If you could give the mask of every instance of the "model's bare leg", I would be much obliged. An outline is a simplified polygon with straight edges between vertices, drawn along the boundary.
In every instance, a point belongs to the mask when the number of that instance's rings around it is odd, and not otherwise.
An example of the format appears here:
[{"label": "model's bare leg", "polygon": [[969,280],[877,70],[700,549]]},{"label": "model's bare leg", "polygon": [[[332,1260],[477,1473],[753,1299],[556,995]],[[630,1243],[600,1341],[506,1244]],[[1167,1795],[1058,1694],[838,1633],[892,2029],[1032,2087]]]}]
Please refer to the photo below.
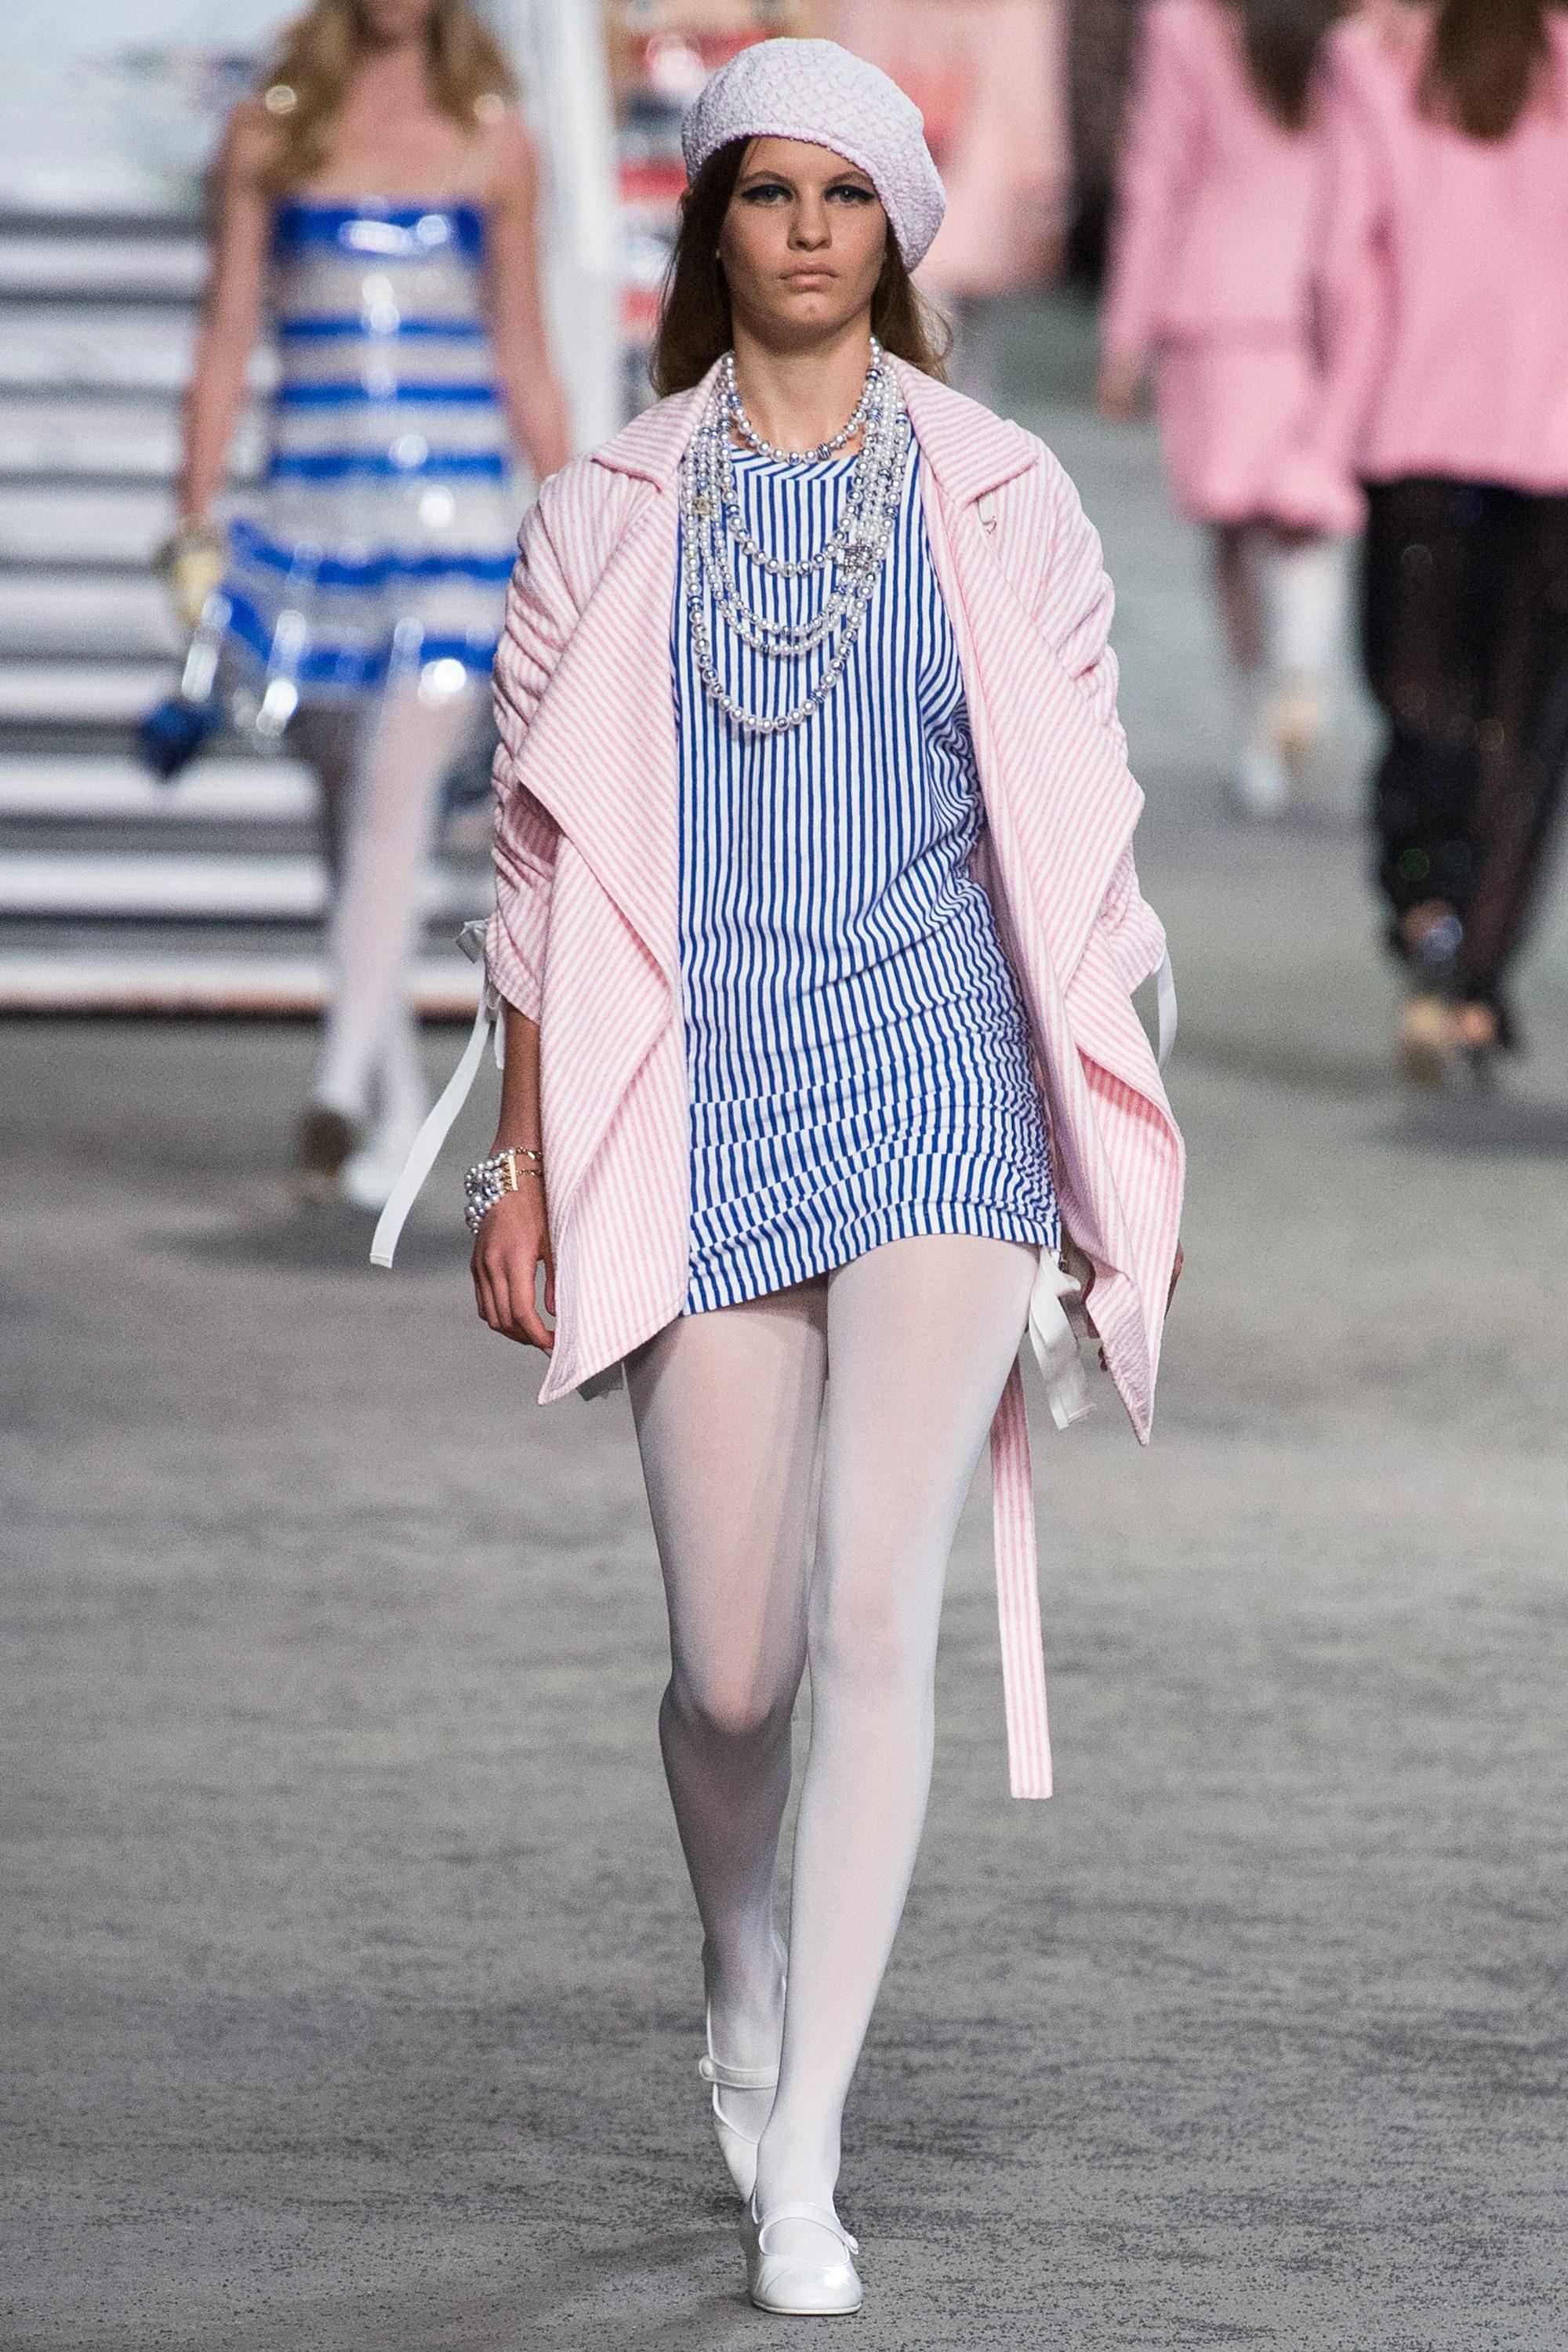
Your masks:
[{"label": "model's bare leg", "polygon": [[[680,1318],[626,1359],[627,1381],[666,1589],[670,1625],[671,1675],[660,1711],[661,1750],[704,1933],[704,1969],[716,2056],[736,2066],[773,2066],[780,2047],[781,1956],[774,1926],[773,1875],[790,1780],[790,1722],[805,1661],[805,1593],[813,1530],[814,1477],[825,1369],[826,1283],[818,1279],[750,1303]],[[762,2131],[773,2094],[724,2090],[722,2113],[750,2138]]]},{"label": "model's bare leg", "polygon": [[1227,649],[1236,672],[1243,681],[1252,680],[1262,667],[1265,656],[1265,625],[1258,562],[1260,535],[1255,525],[1226,524],[1215,527],[1212,542],[1213,569]]},{"label": "model's bare leg", "polygon": [[[819,1537],[808,1620],[813,1730],[797,1822],[793,1874],[788,1993],[780,2086],[759,2153],[758,2210],[786,2202],[829,2203],[838,2171],[841,2112],[899,1922],[923,1824],[932,1755],[937,1638],[948,1557],[973,1474],[1024,1331],[1039,1253],[1021,1244],[964,1235],[903,1239],[868,1253],[827,1278],[827,1388],[822,1453]],[[808,2223],[784,2222],[770,2242],[777,2252],[821,2260],[820,2234]]]},{"label": "model's bare leg", "polygon": [[1288,797],[1289,779],[1282,759],[1267,740],[1266,720],[1270,688],[1264,582],[1268,533],[1262,526],[1248,523],[1215,526],[1212,540],[1214,575],[1230,664],[1235,709],[1233,753],[1230,792],[1233,803],[1249,815],[1270,816],[1278,814]]}]

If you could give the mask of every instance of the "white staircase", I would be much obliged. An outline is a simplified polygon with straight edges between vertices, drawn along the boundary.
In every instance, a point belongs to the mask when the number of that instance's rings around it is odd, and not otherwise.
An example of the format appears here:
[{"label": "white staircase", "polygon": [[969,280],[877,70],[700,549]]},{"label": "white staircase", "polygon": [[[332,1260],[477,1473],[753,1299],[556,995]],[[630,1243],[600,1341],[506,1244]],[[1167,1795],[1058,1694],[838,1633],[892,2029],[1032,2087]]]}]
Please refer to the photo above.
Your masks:
[{"label": "white staircase", "polygon": [[[169,523],[179,395],[186,377],[203,261],[198,227],[189,218],[0,215],[0,1010],[293,1013],[318,1010],[323,993],[319,930],[323,895],[310,778],[294,762],[221,744],[168,787],[154,782],[133,758],[134,723],[174,683],[180,647],[151,563]],[[489,898],[480,822],[467,824],[430,879],[417,995],[428,1014],[472,1013],[476,977],[451,943],[457,926]],[[234,452],[237,479],[256,466],[259,435],[250,418]]]}]

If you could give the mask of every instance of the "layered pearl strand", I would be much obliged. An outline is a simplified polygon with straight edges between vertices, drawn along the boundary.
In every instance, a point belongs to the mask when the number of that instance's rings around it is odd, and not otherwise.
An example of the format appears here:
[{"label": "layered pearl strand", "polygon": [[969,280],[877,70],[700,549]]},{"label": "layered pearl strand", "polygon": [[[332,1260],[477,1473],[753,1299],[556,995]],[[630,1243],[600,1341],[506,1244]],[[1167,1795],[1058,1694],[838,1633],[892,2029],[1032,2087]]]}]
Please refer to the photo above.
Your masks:
[{"label": "layered pearl strand", "polygon": [[[753,428],[740,397],[731,352],[723,361],[707,410],[682,463],[683,584],[696,665],[706,693],[742,731],[764,735],[790,731],[826,700],[849,659],[896,527],[910,440],[909,418],[875,340],[866,383],[854,413],[837,435],[805,452],[776,450]],[[797,467],[827,461],[862,430],[865,436],[840,526],[818,551],[804,559],[782,561],[763,549],[747,530],[735,476],[732,433],[763,457]],[[709,623],[710,600],[729,630],[752,650],[773,659],[799,658],[832,643],[820,678],[797,705],[775,717],[752,711],[731,696],[719,675]],[[744,600],[736,568],[737,552],[772,577],[790,581],[832,569],[839,575],[815,617],[789,624],[757,612]]]},{"label": "layered pearl strand", "polygon": [[759,434],[747,415],[739,391],[733,352],[725,354],[721,363],[719,390],[731,424],[755,454],[773,461],[799,465],[827,461],[849,442],[867,422],[874,399],[886,381],[881,363],[881,347],[872,337],[868,374],[858,401],[847,422],[834,436],[804,452],[778,449]]}]

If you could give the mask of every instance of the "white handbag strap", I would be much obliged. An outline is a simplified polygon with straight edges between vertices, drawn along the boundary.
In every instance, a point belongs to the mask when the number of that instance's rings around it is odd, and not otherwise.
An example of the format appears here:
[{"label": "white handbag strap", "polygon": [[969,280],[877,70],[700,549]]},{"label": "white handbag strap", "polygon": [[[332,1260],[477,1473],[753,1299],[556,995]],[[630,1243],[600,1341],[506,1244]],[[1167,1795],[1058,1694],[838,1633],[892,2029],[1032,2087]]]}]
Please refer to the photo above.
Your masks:
[{"label": "white handbag strap", "polygon": [[446,1141],[470,1091],[481,1060],[493,1016],[486,996],[482,996],[469,1039],[454,1074],[423,1124],[379,1219],[369,1253],[373,1265],[390,1269],[405,1223]]},{"label": "white handbag strap", "polygon": [[1047,1401],[1056,1427],[1062,1432],[1092,1409],[1079,1355],[1078,1337],[1068,1318],[1068,1302],[1077,1303],[1080,1295],[1078,1281],[1064,1272],[1051,1249],[1043,1247],[1028,1305],[1027,1334],[1043,1378]]},{"label": "white handbag strap", "polygon": [[1171,957],[1167,947],[1156,976],[1158,1040],[1157,1048],[1158,1066],[1163,1071],[1174,1045],[1177,1032],[1178,1010],[1176,991]]},{"label": "white handbag strap", "polygon": [[[497,1065],[500,1066],[502,1033],[499,1024],[500,999],[486,975],[482,978],[479,1003],[468,1043],[454,1073],[420,1129],[378,1222],[370,1252],[372,1265],[390,1269],[405,1223],[471,1090],[490,1030],[494,1027]],[[482,963],[484,925],[474,923],[466,926],[458,941],[467,954]]]}]

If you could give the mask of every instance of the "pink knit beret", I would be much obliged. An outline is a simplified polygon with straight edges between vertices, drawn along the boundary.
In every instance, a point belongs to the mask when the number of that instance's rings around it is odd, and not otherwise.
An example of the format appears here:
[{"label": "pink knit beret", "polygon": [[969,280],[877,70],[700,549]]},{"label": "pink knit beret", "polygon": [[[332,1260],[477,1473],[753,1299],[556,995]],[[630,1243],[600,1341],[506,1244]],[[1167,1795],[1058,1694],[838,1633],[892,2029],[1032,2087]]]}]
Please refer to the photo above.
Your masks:
[{"label": "pink knit beret", "polygon": [[682,121],[682,146],[689,183],[715,152],[736,139],[772,136],[825,146],[863,170],[874,184],[906,264],[912,269],[923,258],[940,226],[945,207],[943,185],[925,142],[922,116],[916,106],[886,74],[833,41],[778,37],[743,48],[711,76],[688,109]]}]

